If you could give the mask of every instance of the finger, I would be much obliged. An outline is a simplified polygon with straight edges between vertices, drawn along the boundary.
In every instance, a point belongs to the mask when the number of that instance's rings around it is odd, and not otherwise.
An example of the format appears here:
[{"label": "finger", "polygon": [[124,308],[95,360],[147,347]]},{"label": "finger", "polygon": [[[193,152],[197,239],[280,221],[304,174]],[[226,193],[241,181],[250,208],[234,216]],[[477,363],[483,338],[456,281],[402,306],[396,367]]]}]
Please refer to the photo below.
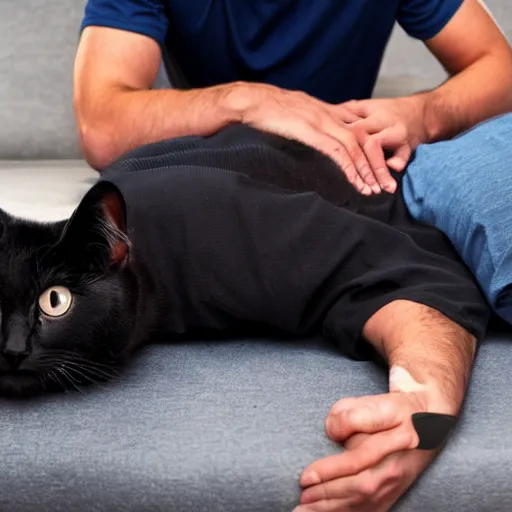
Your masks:
[{"label": "finger", "polygon": [[338,145],[334,149],[331,156],[339,165],[350,183],[363,195],[371,195],[372,191],[370,186],[366,183],[361,176],[361,172],[366,175],[366,170],[369,166],[369,164],[361,164],[361,162],[354,162],[354,158],[355,150],[351,154],[349,150],[340,143],[338,141]]},{"label": "finger", "polygon": [[341,120],[346,123],[353,123],[362,119],[361,117],[347,108],[342,104],[334,106],[334,115]]},{"label": "finger", "polygon": [[396,182],[391,175],[386,162],[382,145],[379,140],[366,134],[366,140],[363,145],[363,149],[368,160],[373,170],[376,181],[378,184],[378,192],[381,189],[385,190],[390,193],[394,193],[396,189]]},{"label": "finger", "polygon": [[[314,505],[326,502],[339,503],[341,499],[346,507],[350,504],[356,505],[355,510],[368,510],[372,512],[388,510],[411,485],[417,477],[427,466],[432,457],[425,459],[420,451],[401,451],[384,458],[378,465],[353,476],[335,479],[306,489],[301,493],[301,503]],[[339,510],[352,510],[352,508],[343,508]]]},{"label": "finger", "polygon": [[343,447],[347,450],[351,450],[355,449],[361,445],[371,434],[362,433],[358,433],[351,436],[343,442]]},{"label": "finger", "polygon": [[369,106],[368,102],[364,100],[353,100],[340,104],[359,118],[366,118],[370,115]]},{"label": "finger", "polygon": [[[380,192],[374,172],[371,164],[362,148],[362,143],[365,141],[364,134],[356,134],[344,127],[340,127],[334,120],[325,120],[323,128],[327,133],[337,139],[347,152],[351,160],[355,165],[355,169],[358,175],[364,184],[371,189],[362,193],[370,194],[372,191],[378,193]],[[385,166],[384,157],[381,164]],[[357,135],[360,135],[359,139]]]},{"label": "finger", "polygon": [[365,472],[351,476],[334,479],[321,484],[309,487],[302,491],[300,502],[302,504],[308,504],[328,500],[339,500],[357,497],[361,498],[373,496],[377,492],[379,483],[377,479],[372,476],[369,472]]},{"label": "finger", "polygon": [[301,475],[300,482],[302,486],[307,487],[338,478],[354,475],[364,470],[375,466],[387,456],[396,452],[413,449],[418,444],[418,437],[411,424],[376,434],[371,436],[360,445],[357,449],[345,451],[341,454],[328,457],[310,464]]},{"label": "finger", "polygon": [[[403,146],[409,145],[407,134],[407,129],[400,123],[395,123],[394,125],[386,127],[382,125],[379,131],[374,132],[373,137],[380,143],[383,148],[392,151],[396,151]],[[361,125],[355,123],[364,128],[370,133],[371,131],[369,127],[365,123],[371,119],[360,121]]]},{"label": "finger", "polygon": [[409,144],[404,144],[398,148],[393,156],[387,160],[387,165],[396,171],[400,172],[404,170],[411,156],[412,152],[411,148]]},{"label": "finger", "polygon": [[352,499],[366,504],[380,502],[386,498],[392,500],[397,490],[403,490],[409,486],[412,482],[405,468],[396,463],[396,457],[389,457],[382,462],[383,470],[376,472],[372,470],[366,470],[356,475],[332,480],[306,489],[301,493],[301,504],[306,504],[318,502],[325,500],[331,500]]},{"label": "finger", "polygon": [[385,160],[382,137],[377,137],[375,134],[380,132],[385,125],[377,119],[377,116],[373,116],[364,120],[352,124],[351,129],[363,142],[362,146],[375,175],[375,179],[381,189],[383,189],[390,193],[394,193],[397,185],[390,173],[387,164]]},{"label": "finger", "polygon": [[334,405],[326,420],[326,433],[332,439],[338,441],[344,440],[356,433],[365,433],[370,434],[375,433],[393,428],[400,424],[404,419],[404,414],[400,397],[392,394],[377,395],[361,397],[347,404],[343,399]]},{"label": "finger", "polygon": [[336,138],[318,129],[314,129],[307,120],[295,121],[293,132],[289,132],[288,137],[298,140],[314,148],[328,156],[336,162],[346,176],[348,181],[360,192],[367,195],[371,193],[371,189],[367,187],[359,176],[354,163],[344,148]]},{"label": "finger", "polygon": [[327,121],[324,130],[328,137],[336,141],[336,145],[327,152],[339,165],[350,183],[361,193],[365,195],[370,195],[372,191],[369,185],[364,181],[363,177],[371,173],[370,165],[367,160],[355,137],[347,129],[342,129],[333,122]]},{"label": "finger", "polygon": [[382,112],[377,112],[367,117],[361,118],[358,121],[354,122],[352,126],[357,129],[360,129],[371,135],[379,133],[385,130],[390,128],[390,120],[384,116]]}]

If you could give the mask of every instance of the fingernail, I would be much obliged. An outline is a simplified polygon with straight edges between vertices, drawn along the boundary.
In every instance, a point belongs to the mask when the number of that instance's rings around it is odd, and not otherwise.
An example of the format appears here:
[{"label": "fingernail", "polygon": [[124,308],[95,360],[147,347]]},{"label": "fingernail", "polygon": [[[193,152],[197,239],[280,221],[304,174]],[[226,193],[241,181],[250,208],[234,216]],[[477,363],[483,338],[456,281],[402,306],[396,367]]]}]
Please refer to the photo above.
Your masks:
[{"label": "fingernail", "polygon": [[383,186],[384,190],[385,190],[390,193],[394,193],[396,190],[396,182],[390,182],[384,185]]},{"label": "fingernail", "polygon": [[306,470],[303,474],[300,480],[302,486],[310,486],[319,484],[321,482],[320,478],[316,472],[312,470]]},{"label": "fingernail", "polygon": [[362,190],[362,193],[365,195],[371,195],[372,191],[372,190],[369,186],[365,184]]},{"label": "fingernail", "polygon": [[376,194],[380,194],[381,192],[381,188],[378,184],[374,184],[371,188],[372,188],[372,191]]}]

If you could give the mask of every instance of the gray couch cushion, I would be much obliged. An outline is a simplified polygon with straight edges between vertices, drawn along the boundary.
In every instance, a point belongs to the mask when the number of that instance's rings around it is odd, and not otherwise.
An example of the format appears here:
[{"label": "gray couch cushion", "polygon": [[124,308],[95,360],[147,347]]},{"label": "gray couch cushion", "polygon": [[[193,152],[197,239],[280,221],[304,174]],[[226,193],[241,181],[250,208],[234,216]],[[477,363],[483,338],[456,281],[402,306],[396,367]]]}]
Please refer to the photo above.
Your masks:
[{"label": "gray couch cushion", "polygon": [[0,4],[0,107],[2,121],[0,125],[0,158],[73,158],[79,155],[72,109],[72,78],[73,62],[79,35],[78,29],[86,0],[30,0],[16,1],[2,0]]},{"label": "gray couch cushion", "polygon": [[[324,436],[323,421],[332,403],[340,397],[386,391],[386,375],[371,364],[348,361],[332,346],[320,340],[286,341],[247,340],[231,342],[204,342],[152,347],[140,354],[124,377],[99,389],[22,403],[0,401],[2,429],[0,444],[2,475],[0,482],[0,510],[10,511],[137,512],[290,512],[299,499],[298,475],[304,466],[315,459],[338,452],[338,447]],[[402,511],[429,512],[433,510],[482,511],[511,511],[512,493],[509,483],[512,466],[512,432],[510,428],[510,339],[494,336],[484,345],[478,359],[465,417],[447,448],[397,509]]]}]

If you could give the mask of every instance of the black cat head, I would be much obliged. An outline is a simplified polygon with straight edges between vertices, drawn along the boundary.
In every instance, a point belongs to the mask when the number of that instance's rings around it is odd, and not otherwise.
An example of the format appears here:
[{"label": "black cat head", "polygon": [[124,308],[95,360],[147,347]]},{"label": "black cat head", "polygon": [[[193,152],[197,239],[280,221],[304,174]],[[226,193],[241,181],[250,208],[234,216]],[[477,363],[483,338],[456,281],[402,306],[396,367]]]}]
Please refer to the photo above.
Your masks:
[{"label": "black cat head", "polygon": [[125,205],[121,194],[115,186],[101,182],[91,189],[67,222],[40,224],[15,218],[0,210],[0,395],[30,395],[47,389],[79,387],[83,383],[108,379],[125,356],[136,315],[137,287],[135,278],[129,267],[130,244],[125,229]]}]

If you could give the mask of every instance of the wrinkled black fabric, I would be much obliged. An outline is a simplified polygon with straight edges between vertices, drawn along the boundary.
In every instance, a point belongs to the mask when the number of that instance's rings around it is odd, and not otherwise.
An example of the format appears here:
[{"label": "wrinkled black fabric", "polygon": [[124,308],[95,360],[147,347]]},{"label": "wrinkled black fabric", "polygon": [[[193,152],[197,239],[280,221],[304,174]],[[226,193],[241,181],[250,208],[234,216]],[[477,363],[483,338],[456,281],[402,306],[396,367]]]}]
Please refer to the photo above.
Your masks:
[{"label": "wrinkled black fabric", "polygon": [[370,198],[361,197],[340,175],[340,171],[331,160],[308,148],[244,127],[230,127],[209,138],[188,137],[145,146],[126,155],[108,169],[101,178],[115,184],[121,191],[127,204],[127,223],[136,258],[149,269],[159,301],[168,311],[161,333],[185,334],[196,330],[219,331],[242,329],[249,333],[261,326],[268,326],[293,335],[303,335],[321,332],[335,340],[346,354],[357,359],[370,356],[369,346],[362,339],[363,325],[374,313],[391,301],[405,299],[425,304],[441,312],[470,331],[481,341],[491,313],[481,291],[445,236],[436,230],[413,221],[405,208],[401,193]]}]

